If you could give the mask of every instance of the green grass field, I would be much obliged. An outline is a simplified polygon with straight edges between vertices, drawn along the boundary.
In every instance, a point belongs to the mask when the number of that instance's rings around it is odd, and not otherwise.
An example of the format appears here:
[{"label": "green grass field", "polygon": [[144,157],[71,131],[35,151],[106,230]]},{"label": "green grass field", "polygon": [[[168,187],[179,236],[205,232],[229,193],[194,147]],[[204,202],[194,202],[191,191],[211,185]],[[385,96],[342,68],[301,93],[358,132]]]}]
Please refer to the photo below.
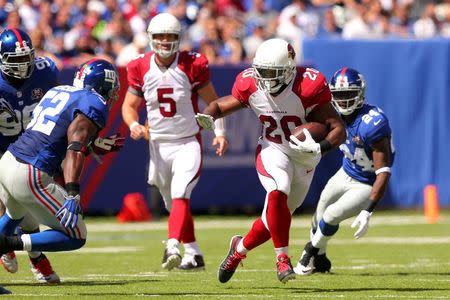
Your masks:
[{"label": "green grass field", "polygon": [[[166,237],[166,222],[119,224],[112,218],[88,218],[88,242],[83,249],[73,252],[47,254],[62,280],[62,285],[42,285],[34,282],[28,266],[28,257],[18,252],[19,270],[15,275],[0,271],[0,282],[15,294],[4,296],[9,298],[70,299],[79,299],[95,297],[99,299],[117,299],[148,296],[162,299],[374,299],[450,299],[450,210],[441,214],[440,224],[428,225],[420,212],[378,212],[373,216],[368,234],[360,240],[354,240],[350,219],[343,223],[340,230],[329,244],[328,255],[333,264],[331,274],[315,274],[282,284],[276,278],[274,250],[270,242],[252,251],[243,262],[245,267],[239,267],[233,278],[226,284],[221,284],[217,279],[217,268],[228,250],[231,235],[246,233],[255,217],[197,217],[197,238],[204,252],[207,266],[206,272],[163,271],[160,266],[164,246],[162,242]],[[290,254],[295,265],[309,234],[309,214],[295,215],[292,225]]]}]

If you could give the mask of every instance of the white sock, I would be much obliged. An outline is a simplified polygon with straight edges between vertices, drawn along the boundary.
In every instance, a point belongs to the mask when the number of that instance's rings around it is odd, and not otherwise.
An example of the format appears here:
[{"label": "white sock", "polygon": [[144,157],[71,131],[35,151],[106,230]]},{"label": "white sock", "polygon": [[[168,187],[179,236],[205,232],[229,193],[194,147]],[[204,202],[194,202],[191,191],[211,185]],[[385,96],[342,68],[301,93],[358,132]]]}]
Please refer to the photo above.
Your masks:
[{"label": "white sock", "polygon": [[321,231],[319,226],[316,231],[316,232],[311,240],[312,246],[315,246],[313,247],[321,249],[323,248],[325,249],[321,254],[320,252],[320,249],[319,251],[320,255],[324,253],[326,249],[326,248],[328,241],[331,237],[332,236],[325,236]]},{"label": "white sock", "polygon": [[288,246],[284,247],[278,248],[275,248],[275,250],[277,257],[282,253],[285,253],[288,257]]},{"label": "white sock", "polygon": [[32,250],[32,246],[31,239],[29,234],[22,234],[20,237],[23,243],[23,250],[27,251],[31,251]]},{"label": "white sock", "polygon": [[185,257],[187,255],[193,256],[198,255],[203,255],[199,248],[199,247],[196,241],[189,243],[185,243],[184,246],[184,253]]},{"label": "white sock", "polygon": [[176,239],[172,238],[168,240],[166,246],[167,249],[175,248],[179,248],[180,244],[180,242]]},{"label": "white sock", "polygon": [[249,250],[245,248],[243,244],[243,242],[244,238],[242,238],[239,242],[236,248],[236,250],[239,254],[244,255],[246,255],[248,251]]}]

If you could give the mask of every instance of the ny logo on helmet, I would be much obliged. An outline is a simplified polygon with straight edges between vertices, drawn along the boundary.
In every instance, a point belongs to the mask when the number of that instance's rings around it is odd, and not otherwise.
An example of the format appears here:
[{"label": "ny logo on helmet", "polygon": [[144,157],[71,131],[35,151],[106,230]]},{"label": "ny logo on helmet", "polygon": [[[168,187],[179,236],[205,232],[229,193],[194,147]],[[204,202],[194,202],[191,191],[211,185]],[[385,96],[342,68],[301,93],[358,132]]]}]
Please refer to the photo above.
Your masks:
[{"label": "ny logo on helmet", "polygon": [[29,46],[28,46],[26,41],[24,40],[20,41],[16,41],[15,43],[16,47],[15,51],[16,53],[25,52],[30,52],[31,50]]},{"label": "ny logo on helmet", "polygon": [[114,85],[116,81],[116,72],[114,70],[110,70],[106,69],[104,70],[105,72],[105,81],[110,83]]}]

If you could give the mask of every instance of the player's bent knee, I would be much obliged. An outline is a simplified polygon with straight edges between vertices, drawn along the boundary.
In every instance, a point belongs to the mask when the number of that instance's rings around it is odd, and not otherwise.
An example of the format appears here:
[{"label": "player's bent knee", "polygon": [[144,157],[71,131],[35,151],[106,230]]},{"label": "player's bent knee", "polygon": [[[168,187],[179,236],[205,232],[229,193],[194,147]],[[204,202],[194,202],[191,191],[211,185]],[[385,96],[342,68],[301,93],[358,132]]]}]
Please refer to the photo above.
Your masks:
[{"label": "player's bent knee", "polygon": [[82,248],[85,244],[86,243],[86,239],[73,239],[75,238],[71,239],[69,240],[71,241],[67,242],[67,249],[65,249],[66,251],[75,250]]}]

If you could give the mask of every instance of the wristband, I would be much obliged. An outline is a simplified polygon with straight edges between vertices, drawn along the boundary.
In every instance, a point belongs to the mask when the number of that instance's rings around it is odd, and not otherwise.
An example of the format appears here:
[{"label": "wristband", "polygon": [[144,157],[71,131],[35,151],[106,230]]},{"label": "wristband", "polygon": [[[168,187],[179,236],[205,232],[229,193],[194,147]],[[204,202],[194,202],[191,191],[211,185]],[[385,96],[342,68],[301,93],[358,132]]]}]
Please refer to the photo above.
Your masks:
[{"label": "wristband", "polygon": [[371,213],[372,213],[372,212],[377,204],[378,202],[379,201],[371,200],[370,199],[370,204],[368,206],[366,210]]},{"label": "wristband", "polygon": [[140,123],[136,121],[135,121],[131,123],[129,127],[130,131],[131,130],[136,126],[140,125]]},{"label": "wristband", "polygon": [[332,144],[327,140],[325,139],[319,142],[321,152],[323,153],[331,149],[332,148]]},{"label": "wristband", "polygon": [[375,172],[376,176],[377,175],[384,172],[389,173],[391,173],[391,171],[390,167],[384,167],[377,169]]},{"label": "wristband", "polygon": [[69,196],[75,196],[79,194],[80,192],[80,184],[75,182],[70,182],[65,184],[65,188]]},{"label": "wristband", "polygon": [[221,136],[225,136],[226,132],[225,126],[225,122],[224,118],[217,118],[219,119],[215,119],[214,122],[215,127],[214,132],[216,137]]}]

